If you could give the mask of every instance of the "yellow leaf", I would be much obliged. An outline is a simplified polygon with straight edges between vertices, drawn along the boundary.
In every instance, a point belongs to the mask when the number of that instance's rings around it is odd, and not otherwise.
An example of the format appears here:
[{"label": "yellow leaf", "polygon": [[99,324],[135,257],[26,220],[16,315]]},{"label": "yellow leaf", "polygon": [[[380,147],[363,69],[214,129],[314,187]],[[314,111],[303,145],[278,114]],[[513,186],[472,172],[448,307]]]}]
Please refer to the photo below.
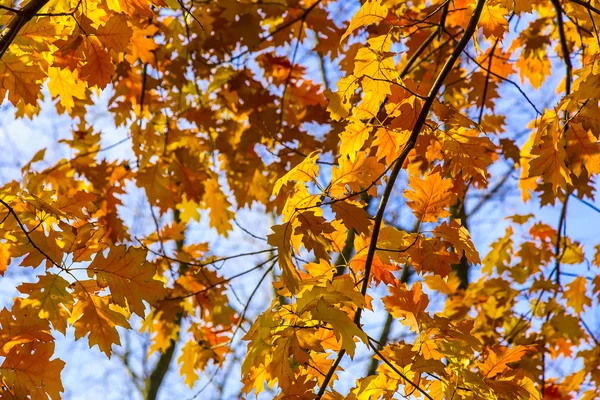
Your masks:
[{"label": "yellow leaf", "polygon": [[231,205],[215,177],[205,182],[205,192],[203,198],[203,207],[209,210],[210,226],[215,228],[219,234],[227,237],[228,232],[232,229],[231,221],[234,217],[234,213],[229,208]]},{"label": "yellow leaf", "polygon": [[428,275],[424,277],[424,281],[427,286],[431,289],[447,295],[451,295],[455,293],[460,285],[461,281],[459,277],[454,272],[443,278],[439,275]]},{"label": "yellow leaf", "polygon": [[185,376],[184,382],[188,385],[188,387],[192,388],[198,379],[198,374],[196,371],[196,364],[198,353],[202,353],[202,349],[195,340],[190,340],[182,347],[181,354],[177,361],[181,365],[180,374],[181,376]]},{"label": "yellow leaf", "polygon": [[403,324],[407,325],[413,332],[419,332],[421,322],[429,317],[425,311],[429,303],[428,296],[423,293],[421,283],[416,281],[408,291],[405,283],[397,287],[391,286],[388,287],[391,295],[383,298],[383,302],[386,308],[394,317],[404,319]]},{"label": "yellow leaf", "polygon": [[199,206],[196,202],[188,200],[185,194],[183,196],[183,201],[177,205],[177,208],[180,212],[179,216],[181,221],[186,224],[191,220],[197,221],[198,223],[200,219]]},{"label": "yellow leaf", "polygon": [[295,235],[300,235],[302,243],[308,251],[313,251],[316,258],[321,259],[330,260],[329,251],[331,248],[331,243],[326,234],[334,232],[334,228],[321,216],[317,215],[312,211],[305,211],[296,215],[300,225],[295,228]]},{"label": "yellow leaf", "polygon": [[317,307],[311,311],[312,318],[329,323],[332,327],[338,341],[341,337],[341,347],[345,350],[352,359],[354,356],[356,346],[354,340],[354,336],[358,336],[365,344],[368,344],[367,336],[352,320],[347,313],[341,310],[329,307],[325,301],[319,300]]},{"label": "yellow leaf", "polygon": [[59,25],[51,22],[48,17],[34,17],[18,33],[13,42],[24,49],[28,47],[39,52],[47,51],[50,44],[54,41],[58,31]]},{"label": "yellow leaf", "polygon": [[564,238],[565,242],[563,249],[564,249],[561,257],[560,262],[564,264],[578,264],[583,263],[585,259],[582,246],[579,242],[573,242],[568,238]]},{"label": "yellow leaf", "polygon": [[591,306],[591,299],[586,295],[587,287],[587,282],[586,277],[580,276],[575,278],[572,282],[566,285],[567,288],[564,293],[564,297],[566,298],[567,305],[573,308],[576,313],[579,314],[584,310],[584,306]]},{"label": "yellow leaf", "polygon": [[55,274],[47,273],[39,278],[38,282],[34,283],[24,283],[17,289],[22,293],[29,296],[21,301],[23,307],[29,306],[38,311],[38,316],[43,319],[47,319],[52,323],[53,327],[64,334],[66,331],[66,322],[69,312],[72,308],[74,301],[73,297],[67,290],[70,284],[62,277]]},{"label": "yellow leaf", "polygon": [[11,256],[9,250],[8,245],[5,243],[0,242],[0,276],[4,276],[5,271],[6,271],[11,260]]},{"label": "yellow leaf", "polygon": [[299,164],[293,168],[282,177],[277,180],[273,188],[273,194],[275,195],[279,194],[281,188],[289,182],[294,181],[303,183],[313,181],[319,173],[319,167],[316,163],[319,151],[315,151],[310,154]]},{"label": "yellow leaf", "polygon": [[294,229],[289,222],[281,225],[276,225],[271,228],[274,232],[274,233],[267,236],[268,244],[277,247],[278,251],[278,262],[282,270],[282,275],[284,283],[287,288],[292,294],[296,293],[299,287],[299,277],[295,267],[292,262],[292,258],[291,237]]},{"label": "yellow leaf", "polygon": [[477,264],[481,263],[479,255],[473,243],[472,243],[470,235],[467,229],[461,225],[459,220],[453,219],[448,223],[445,221],[434,229],[434,236],[439,237],[443,239],[454,247],[456,253],[460,258],[464,254],[469,262],[473,264]]},{"label": "yellow leaf", "polygon": [[154,40],[154,35],[158,32],[158,28],[153,25],[149,25],[141,29],[134,27],[133,34],[130,40],[130,47],[131,53],[126,53],[126,58],[130,63],[135,63],[138,58],[144,63],[148,63],[152,62],[154,58],[153,51],[157,49],[158,45]]},{"label": "yellow leaf", "polygon": [[483,33],[486,38],[494,37],[501,40],[504,34],[508,29],[508,21],[506,17],[509,13],[505,8],[498,4],[491,6],[493,5],[486,4],[483,8],[479,22],[479,23],[483,28]]},{"label": "yellow leaf", "polygon": [[570,171],[565,162],[566,161],[565,140],[564,135],[561,134],[557,116],[554,112],[547,111],[542,118],[542,121],[538,130],[538,142],[533,144],[531,155],[536,157],[529,162],[529,176],[542,176],[543,183],[552,183],[553,193],[557,193],[558,188],[566,189],[567,184],[571,184]]},{"label": "yellow leaf", "polygon": [[358,12],[353,17],[346,31],[341,38],[342,41],[355,30],[362,27],[375,23],[379,23],[387,17],[389,11],[387,7],[381,4],[382,0],[367,0],[362,6]]},{"label": "yellow leaf", "polygon": [[9,352],[14,348],[29,343],[41,343],[52,342],[54,339],[50,332],[48,321],[42,319],[31,309],[25,307],[21,300],[17,298],[14,303],[11,311],[5,308],[0,311],[0,356],[6,357]]},{"label": "yellow leaf", "polygon": [[350,101],[355,92],[358,87],[358,80],[355,76],[351,75],[346,77],[342,77],[337,84],[337,91],[333,92],[329,88],[326,92],[326,97],[328,98],[329,102],[327,110],[334,121],[338,121],[348,116],[352,105]]},{"label": "yellow leaf", "polygon": [[[375,157],[367,157],[365,152],[358,152],[355,162],[345,157],[339,158],[339,167],[333,169],[332,173],[331,194],[336,196],[345,194],[347,184],[351,191],[355,192],[372,185],[383,173],[385,168],[382,164],[378,163]],[[376,193],[376,189],[373,185],[368,193]]]},{"label": "yellow leaf", "polygon": [[378,160],[385,158],[385,162],[389,165],[399,156],[401,147],[407,142],[411,132],[406,130],[399,131],[395,130],[390,130],[383,128],[379,128],[376,133],[372,145],[377,147],[377,151],[376,155]]},{"label": "yellow leaf", "polygon": [[351,161],[355,162],[356,155],[360,150],[369,137],[372,126],[359,121],[354,121],[346,126],[345,130],[340,135],[341,144],[340,145],[340,155],[343,157],[349,157]]},{"label": "yellow leaf", "polygon": [[22,399],[43,400],[47,399],[56,400],[62,399],[60,393],[64,391],[61,381],[60,376],[65,364],[61,359],[50,360],[54,352],[54,343],[47,343],[31,342],[19,347],[13,348],[6,357],[0,367],[0,381],[2,385],[2,398],[13,399]]}]

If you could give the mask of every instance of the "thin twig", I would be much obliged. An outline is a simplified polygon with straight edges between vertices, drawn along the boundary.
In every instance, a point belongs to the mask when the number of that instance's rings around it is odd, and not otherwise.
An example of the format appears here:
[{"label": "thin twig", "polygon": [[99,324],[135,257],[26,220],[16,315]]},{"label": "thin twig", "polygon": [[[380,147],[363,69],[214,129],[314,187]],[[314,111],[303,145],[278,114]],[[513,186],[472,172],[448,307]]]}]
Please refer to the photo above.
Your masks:
[{"label": "thin twig", "polygon": [[[429,400],[435,400],[417,384],[413,382],[406,376],[401,372],[378,350],[376,346],[372,346],[374,351],[382,360],[386,364],[397,374],[404,379],[404,381],[408,383],[418,391]],[[372,338],[369,337],[369,342],[375,342]]]},{"label": "thin twig", "polygon": [[[378,237],[381,226],[387,205],[391,195],[394,184],[408,155],[415,145],[421,130],[425,124],[427,117],[441,87],[465,48],[471,40],[482,12],[486,0],[478,0],[476,7],[463,36],[441,70],[434,83],[423,106],[409,138],[403,150],[396,161],[381,199],[380,204],[375,219],[365,265],[364,279],[361,290],[361,295],[365,295],[370,282],[370,275],[376,249]],[[339,353],[329,371],[320,388],[317,396],[317,400],[321,399],[332,377],[335,370],[339,364],[345,353],[343,348]],[[363,308],[358,308],[355,315],[354,320],[355,324],[360,327],[360,321]]]},{"label": "thin twig", "polygon": [[4,200],[0,199],[0,204],[4,205],[7,209],[13,216],[17,222],[17,223],[27,238],[29,243],[41,254],[49,261],[55,266],[60,269],[65,269],[55,261],[43,250],[33,241],[31,237],[29,232],[24,225],[17,215],[13,208],[7,203]]}]

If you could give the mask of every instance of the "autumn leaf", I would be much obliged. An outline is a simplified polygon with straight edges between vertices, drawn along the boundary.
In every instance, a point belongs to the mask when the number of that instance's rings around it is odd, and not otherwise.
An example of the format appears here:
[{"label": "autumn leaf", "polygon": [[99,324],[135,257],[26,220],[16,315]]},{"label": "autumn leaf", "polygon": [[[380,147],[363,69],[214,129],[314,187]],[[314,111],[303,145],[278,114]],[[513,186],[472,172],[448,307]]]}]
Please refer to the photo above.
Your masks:
[{"label": "autumn leaf", "polygon": [[108,297],[102,297],[92,293],[98,290],[96,285],[85,282],[80,282],[76,288],[77,294],[77,299],[69,320],[73,325],[75,329],[75,338],[79,339],[87,335],[90,347],[97,345],[109,358],[111,354],[111,348],[113,344],[120,345],[120,338],[116,327],[131,328],[126,318],[123,314],[110,308]]},{"label": "autumn leaf", "polygon": [[273,188],[273,194],[276,195],[280,192],[281,188],[289,182],[294,181],[303,183],[313,181],[319,173],[319,167],[316,163],[318,156],[318,150],[309,155],[299,164],[294,167],[276,182]]},{"label": "autumn leaf", "polygon": [[388,8],[382,4],[382,0],[367,0],[362,6],[358,12],[353,17],[345,33],[342,35],[341,40],[342,41],[355,30],[368,25],[382,22],[388,14]]},{"label": "autumn leaf", "polygon": [[96,276],[100,287],[108,286],[111,293],[111,303],[126,307],[141,317],[146,313],[143,301],[154,304],[166,295],[162,282],[154,279],[156,271],[152,264],[146,262],[147,251],[141,248],[128,248],[124,245],[112,247],[106,258],[102,253],[98,253],[87,269],[89,277]]},{"label": "autumn leaf", "polygon": [[102,46],[97,38],[92,37],[87,39],[85,43],[86,64],[80,69],[80,76],[88,82],[88,87],[97,86],[103,90],[111,80],[115,69],[110,55]]},{"label": "autumn leaf", "polygon": [[435,222],[440,218],[444,218],[450,215],[447,209],[454,201],[455,196],[451,190],[453,185],[451,180],[445,180],[441,177],[441,173],[438,171],[432,173],[428,173],[422,178],[414,175],[409,177],[409,187],[414,190],[405,190],[404,194],[408,200],[407,205],[411,208],[418,219],[424,222]]},{"label": "autumn leaf", "polygon": [[292,293],[298,292],[299,284],[299,277],[295,267],[292,262],[292,256],[291,239],[293,231],[293,228],[290,223],[284,223],[286,224],[276,225],[271,228],[274,232],[274,233],[267,236],[268,244],[275,246],[278,250],[278,262],[282,270],[282,274],[283,280],[288,290]]},{"label": "autumn leaf", "polygon": [[498,345],[493,348],[490,348],[484,363],[480,363],[480,368],[485,377],[491,378],[510,369],[507,364],[513,363],[521,360],[523,356],[533,351],[535,349],[530,346],[521,346],[519,345],[508,348]]},{"label": "autumn leaf", "polygon": [[451,295],[455,293],[460,285],[461,281],[456,274],[451,274],[443,278],[439,275],[429,275],[424,278],[425,284],[431,289],[447,295]]},{"label": "autumn leaf", "polygon": [[222,191],[216,180],[210,180],[205,186],[206,191],[203,198],[203,206],[209,209],[210,225],[216,229],[218,233],[226,237],[228,232],[232,229],[232,225],[230,221],[234,218],[234,213],[228,209],[232,205],[227,199],[225,195]]},{"label": "autumn leaf", "polygon": [[53,97],[59,97],[61,103],[69,113],[74,108],[74,98],[82,99],[86,99],[86,88],[84,83],[77,77],[77,72],[73,72],[68,69],[63,69],[50,67],[48,73],[49,79],[48,89]]},{"label": "autumn leaf", "polygon": [[29,308],[18,299],[14,305],[15,309],[11,312],[5,308],[0,311],[0,355],[7,357],[9,352],[16,347],[18,348],[29,343],[43,343],[52,342],[54,339],[50,333],[48,322],[40,318]]},{"label": "autumn leaf", "polygon": [[26,294],[28,297],[22,301],[22,307],[31,307],[35,310],[39,310],[38,315],[40,318],[49,320],[52,324],[54,328],[65,334],[66,330],[66,321],[75,299],[67,289],[71,284],[59,275],[48,273],[39,277],[38,283],[24,283],[17,288],[21,293]]},{"label": "autumn leaf", "polygon": [[8,98],[15,106],[21,99],[27,104],[36,104],[40,90],[40,85],[36,82],[45,78],[45,75],[37,64],[34,64],[32,56],[26,54],[16,55],[11,52],[2,57],[2,62],[0,62],[0,96],[4,96],[8,91]]},{"label": "autumn leaf", "polygon": [[3,386],[3,393],[5,389],[12,398],[48,399],[59,400],[64,389],[61,382],[60,374],[65,365],[64,361],[58,359],[50,360],[54,350],[54,343],[37,343],[31,342],[19,347],[13,348],[6,356],[0,368],[0,375]]},{"label": "autumn leaf", "polygon": [[368,138],[371,127],[361,122],[358,122],[347,125],[345,130],[340,135],[341,144],[340,147],[340,153],[342,157],[347,156],[353,163],[356,159],[356,156]]},{"label": "autumn leaf", "polygon": [[481,262],[479,254],[471,240],[469,232],[465,227],[461,225],[459,220],[454,219],[449,222],[443,222],[434,229],[434,236],[441,238],[452,245],[457,253],[460,257],[464,254],[469,262],[473,264],[480,264]]},{"label": "autumn leaf", "polygon": [[127,51],[129,41],[134,31],[127,25],[127,21],[125,17],[121,15],[114,15],[103,25],[98,28],[96,35],[98,38],[107,48],[112,49],[118,52],[123,52]]},{"label": "autumn leaf", "polygon": [[358,87],[358,79],[351,75],[347,77],[342,77],[337,83],[337,91],[335,92],[331,91],[330,89],[325,93],[329,101],[327,111],[329,111],[332,119],[338,121],[348,116],[351,108],[351,104],[350,101]]},{"label": "autumn leaf", "polygon": [[565,298],[568,306],[572,307],[577,314],[581,314],[583,311],[585,306],[592,306],[592,301],[587,295],[587,282],[586,278],[582,276],[578,276],[570,283],[566,285],[567,288],[564,293]]},{"label": "autumn leaf", "polygon": [[[428,397],[432,399],[538,400],[545,396],[590,400],[598,393],[596,374],[600,352],[585,315],[598,307],[600,249],[593,249],[595,193],[600,167],[598,102],[600,98],[598,7],[595,1],[431,0],[297,1],[32,0],[2,2],[0,9],[0,94],[7,169],[0,185],[0,269],[5,297],[0,317],[0,398],[57,400],[63,391],[79,397],[95,397],[90,386],[63,388],[61,381],[72,383],[77,371],[55,358],[54,342],[72,326],[76,342],[84,337],[108,356],[116,345],[123,371],[144,364],[144,397],[181,384],[196,388],[203,376],[216,376],[217,393],[280,399]],[[59,353],[88,360],[87,349],[61,341]],[[548,221],[546,207],[564,211],[564,218]],[[126,373],[110,387],[140,383]],[[369,346],[382,343],[377,352],[357,351],[358,340]],[[396,319],[412,332],[407,336],[393,326]],[[518,186],[521,198],[509,196]],[[477,249],[488,253],[482,262]]]},{"label": "autumn leaf", "polygon": [[509,12],[499,4],[494,5],[486,4],[483,9],[480,21],[480,23],[483,27],[483,33],[486,38],[494,37],[498,39],[502,38],[504,34],[508,29],[508,22],[505,16],[509,14]]},{"label": "autumn leaf", "polygon": [[588,174],[596,174],[600,173],[600,143],[593,134],[591,130],[583,128],[580,124],[575,123],[571,123],[565,134],[566,140],[566,150],[569,161],[569,165],[574,174],[578,176],[581,174],[583,166],[587,170]]},{"label": "autumn leaf", "polygon": [[549,112],[547,112],[539,129],[544,134],[540,139],[540,143],[533,147],[531,153],[534,157],[529,163],[529,176],[542,176],[543,181],[552,184],[552,188],[555,194],[559,188],[566,188],[566,185],[572,183],[566,163],[566,154],[564,140],[564,136],[560,135],[557,118]]},{"label": "autumn leaf", "polygon": [[375,157],[366,157],[365,152],[358,152],[355,162],[345,158],[339,159],[339,168],[334,168],[332,174],[332,194],[337,195],[341,195],[345,193],[348,185],[353,192],[358,192],[362,188],[366,188],[370,186],[383,174],[384,166],[376,161]]},{"label": "autumn leaf", "polygon": [[300,225],[296,227],[294,233],[297,235],[301,235],[303,243],[307,250],[313,251],[317,259],[329,259],[329,255],[328,250],[331,248],[330,243],[325,234],[331,233],[335,230],[331,225],[327,223],[323,217],[317,215],[312,211],[306,211],[297,215]]},{"label": "autumn leaf", "polygon": [[5,244],[1,242],[0,243],[0,276],[4,276],[4,274],[8,267],[10,263],[11,258],[9,250],[9,247]]},{"label": "autumn leaf", "polygon": [[422,292],[422,287],[420,282],[415,282],[409,291],[404,284],[397,287],[391,286],[388,287],[391,295],[387,296],[382,299],[385,306],[392,316],[403,319],[403,324],[407,325],[413,332],[419,332],[421,322],[429,317],[425,312],[429,302],[428,296]]},{"label": "autumn leaf", "polygon": [[358,328],[354,322],[350,318],[347,313],[337,309],[329,308],[325,302],[321,300],[318,303],[317,307],[311,311],[312,318],[326,322],[331,325],[336,336],[336,338],[341,339],[343,349],[345,349],[349,356],[353,359],[356,346],[354,340],[354,336],[359,337],[366,345],[368,342],[365,332]]},{"label": "autumn leaf", "polygon": [[366,234],[369,232],[369,228],[371,224],[368,213],[366,212],[364,208],[349,202],[345,201],[331,204],[332,211],[336,214],[336,218],[340,219],[348,229],[353,229],[360,234]]}]

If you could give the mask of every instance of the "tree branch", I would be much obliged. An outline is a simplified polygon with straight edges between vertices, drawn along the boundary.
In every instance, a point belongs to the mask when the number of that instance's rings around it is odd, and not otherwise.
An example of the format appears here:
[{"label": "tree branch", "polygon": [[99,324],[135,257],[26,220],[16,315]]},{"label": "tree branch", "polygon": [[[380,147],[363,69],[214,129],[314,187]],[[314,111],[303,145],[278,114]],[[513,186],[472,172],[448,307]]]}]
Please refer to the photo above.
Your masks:
[{"label": "tree branch", "polygon": [[6,27],[0,33],[0,61],[22,27],[28,22],[47,4],[49,0],[33,0],[28,3],[20,10],[9,10],[17,12],[16,14]]},{"label": "tree branch", "polygon": [[[375,219],[365,266],[365,275],[360,294],[365,295],[369,286],[371,270],[377,245],[378,237],[387,205],[390,198],[394,184],[399,174],[408,155],[415,145],[421,130],[425,124],[427,117],[440,89],[449,73],[474,34],[486,0],[478,0],[476,7],[463,36],[458,43],[456,47],[451,55],[444,65],[429,93],[409,138],[402,152],[396,161],[381,199],[380,204]],[[346,352],[342,349],[327,374],[321,386],[317,396],[317,400],[321,399],[332,377],[335,370]],[[358,308],[355,315],[354,321],[360,328],[360,321],[362,312],[362,308]]]},{"label": "tree branch", "polygon": [[[171,339],[169,346],[160,356],[154,368],[146,382],[146,391],[144,394],[144,400],[156,400],[159,391],[165,376],[169,369],[178,342],[181,334],[181,325],[183,318],[183,313],[181,312],[176,315],[175,325],[180,327],[175,337]],[[180,221],[180,212],[175,209],[173,218],[174,222],[179,223]],[[176,241],[176,247],[179,252],[182,249],[184,244],[184,239]],[[180,272],[182,272],[188,267],[184,264],[180,264]]]}]

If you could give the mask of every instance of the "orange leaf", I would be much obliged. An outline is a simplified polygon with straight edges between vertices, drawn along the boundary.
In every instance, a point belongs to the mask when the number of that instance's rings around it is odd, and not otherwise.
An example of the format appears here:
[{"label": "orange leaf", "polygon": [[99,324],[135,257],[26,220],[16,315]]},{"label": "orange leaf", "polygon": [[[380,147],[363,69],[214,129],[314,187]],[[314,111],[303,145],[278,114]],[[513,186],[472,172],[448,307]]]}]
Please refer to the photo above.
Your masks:
[{"label": "orange leaf", "polygon": [[152,264],[146,262],[146,255],[147,251],[141,248],[137,248],[121,245],[112,247],[106,258],[102,253],[98,253],[87,269],[89,278],[96,275],[100,286],[108,286],[111,292],[111,303],[126,307],[141,317],[145,315],[143,301],[153,304],[167,295],[162,282],[153,279],[156,271]]},{"label": "orange leaf", "polygon": [[514,362],[520,361],[523,356],[533,351],[534,351],[535,346],[523,346],[517,345],[509,349],[503,346],[498,345],[493,348],[490,348],[488,355],[484,363],[480,363],[480,370],[487,378],[491,378],[510,369],[507,364]]},{"label": "orange leaf", "polygon": [[337,218],[341,220],[348,229],[353,229],[360,234],[368,234],[371,225],[371,221],[365,208],[346,201],[341,201],[332,204],[331,207]]},{"label": "orange leaf", "polygon": [[443,179],[439,170],[431,173],[425,174],[424,179],[414,175],[409,177],[409,187],[414,190],[405,190],[404,194],[408,200],[407,205],[411,208],[418,219],[424,222],[436,222],[440,218],[445,218],[451,214],[446,208],[454,203],[455,196],[452,191],[453,185],[452,181]]},{"label": "orange leaf", "polygon": [[118,52],[124,52],[126,51],[133,33],[133,30],[127,25],[127,21],[125,17],[121,15],[114,15],[103,25],[98,28],[96,35],[105,46]]},{"label": "orange leaf", "polygon": [[103,89],[111,82],[115,69],[110,55],[101,45],[98,39],[91,36],[85,43],[85,47],[86,61],[80,71],[80,77],[88,81],[88,86],[93,86],[95,85],[102,89]]}]

